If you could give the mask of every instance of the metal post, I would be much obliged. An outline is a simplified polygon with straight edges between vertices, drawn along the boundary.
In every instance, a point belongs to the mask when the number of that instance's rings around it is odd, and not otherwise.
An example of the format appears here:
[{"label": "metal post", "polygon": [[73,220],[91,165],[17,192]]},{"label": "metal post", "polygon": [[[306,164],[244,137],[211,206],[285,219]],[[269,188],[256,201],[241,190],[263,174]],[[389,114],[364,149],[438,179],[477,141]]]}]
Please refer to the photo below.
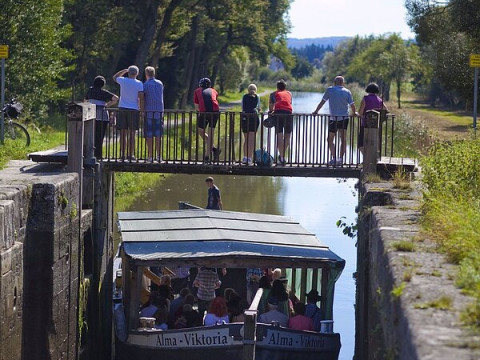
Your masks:
[{"label": "metal post", "polygon": [[[0,93],[1,91],[0,107],[3,111],[5,100],[5,60],[3,57],[1,60],[1,88]],[[3,144],[4,142],[4,114],[2,110],[0,116],[1,117],[0,126],[0,143]]]},{"label": "metal post", "polygon": [[478,67],[475,67],[474,70],[474,95],[473,114],[473,122],[474,134],[476,137],[477,119],[477,112],[478,92]]}]

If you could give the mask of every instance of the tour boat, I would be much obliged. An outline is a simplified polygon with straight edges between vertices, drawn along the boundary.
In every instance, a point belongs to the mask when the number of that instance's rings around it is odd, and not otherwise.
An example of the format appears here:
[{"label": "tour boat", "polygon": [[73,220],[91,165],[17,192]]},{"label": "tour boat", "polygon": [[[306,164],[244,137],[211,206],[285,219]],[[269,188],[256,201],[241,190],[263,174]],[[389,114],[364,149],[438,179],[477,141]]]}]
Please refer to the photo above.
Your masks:
[{"label": "tour boat", "polygon": [[[341,346],[340,334],[333,331],[333,312],[334,286],[345,265],[345,261],[335,254],[315,236],[289,217],[263,214],[199,209],[186,210],[118,212],[118,221],[121,240],[116,268],[113,272],[116,276],[113,295],[115,342],[115,359],[120,360],[188,359],[269,360],[337,360]],[[317,303],[324,317],[321,331],[299,331],[280,326],[276,323],[258,323],[257,310],[262,294],[262,289],[258,290],[250,306],[244,313],[245,321],[189,328],[161,330],[154,328],[153,322],[139,316],[143,292],[148,291],[144,286],[144,278],[150,267],[161,267],[165,269],[184,267],[197,268],[202,266],[214,268],[224,268],[244,274],[235,281],[236,288],[246,288],[246,268],[281,268],[300,301],[305,301],[305,294],[315,288],[323,298]]]}]

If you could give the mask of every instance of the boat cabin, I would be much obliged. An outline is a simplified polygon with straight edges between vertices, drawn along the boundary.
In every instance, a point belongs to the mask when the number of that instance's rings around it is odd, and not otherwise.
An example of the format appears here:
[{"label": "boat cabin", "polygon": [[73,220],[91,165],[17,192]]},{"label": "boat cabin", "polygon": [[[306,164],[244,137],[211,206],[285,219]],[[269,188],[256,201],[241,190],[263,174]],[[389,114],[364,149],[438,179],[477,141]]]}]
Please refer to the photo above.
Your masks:
[{"label": "boat cabin", "polygon": [[[217,359],[242,360],[265,359],[272,360],[289,359],[338,359],[340,347],[340,335],[333,331],[333,304],[335,283],[344,268],[345,262],[296,221],[285,216],[200,209],[185,210],[126,212],[117,213],[121,240],[118,267],[115,271],[114,308],[116,360],[137,358],[142,360],[159,359]],[[321,331],[299,331],[280,326],[275,322],[267,324],[259,322],[258,307],[262,297],[263,289],[259,288],[249,308],[244,311],[244,322],[224,323],[212,326],[200,326],[191,328],[162,330],[154,327],[151,319],[141,318],[139,310],[149,290],[145,285],[145,277],[154,282],[158,281],[150,269],[159,267],[163,269],[190,268],[194,270],[201,267],[222,268],[241,274],[235,282],[237,288],[246,288],[246,268],[281,268],[287,279],[289,287],[296,295],[300,301],[305,303],[307,293],[314,288],[322,297],[317,303],[323,316]]]}]

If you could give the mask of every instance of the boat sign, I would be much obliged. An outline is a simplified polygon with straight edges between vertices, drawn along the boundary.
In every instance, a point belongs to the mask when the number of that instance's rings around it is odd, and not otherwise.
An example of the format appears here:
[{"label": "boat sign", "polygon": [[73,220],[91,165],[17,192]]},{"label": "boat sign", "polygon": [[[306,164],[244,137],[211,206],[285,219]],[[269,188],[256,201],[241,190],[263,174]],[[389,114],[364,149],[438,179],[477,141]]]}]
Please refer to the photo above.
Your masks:
[{"label": "boat sign", "polygon": [[8,47],[9,49],[8,45],[0,45],[0,59],[4,59],[8,58]]},{"label": "boat sign", "polygon": [[469,59],[469,63],[470,67],[480,67],[480,54],[471,54]]}]

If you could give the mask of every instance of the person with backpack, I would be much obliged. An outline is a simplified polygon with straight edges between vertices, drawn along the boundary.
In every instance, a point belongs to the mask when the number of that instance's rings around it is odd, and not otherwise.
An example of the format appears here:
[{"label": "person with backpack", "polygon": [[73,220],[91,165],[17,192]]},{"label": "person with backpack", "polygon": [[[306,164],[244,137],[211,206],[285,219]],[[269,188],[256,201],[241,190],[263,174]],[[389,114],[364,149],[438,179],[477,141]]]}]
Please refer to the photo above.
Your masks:
[{"label": "person with backpack", "polygon": [[274,117],[275,129],[278,154],[277,165],[285,166],[286,162],[285,155],[290,143],[291,134],[293,129],[293,117],[292,94],[286,90],[287,84],[285,80],[281,79],[277,82],[277,90],[270,95],[269,102],[269,115]]}]

